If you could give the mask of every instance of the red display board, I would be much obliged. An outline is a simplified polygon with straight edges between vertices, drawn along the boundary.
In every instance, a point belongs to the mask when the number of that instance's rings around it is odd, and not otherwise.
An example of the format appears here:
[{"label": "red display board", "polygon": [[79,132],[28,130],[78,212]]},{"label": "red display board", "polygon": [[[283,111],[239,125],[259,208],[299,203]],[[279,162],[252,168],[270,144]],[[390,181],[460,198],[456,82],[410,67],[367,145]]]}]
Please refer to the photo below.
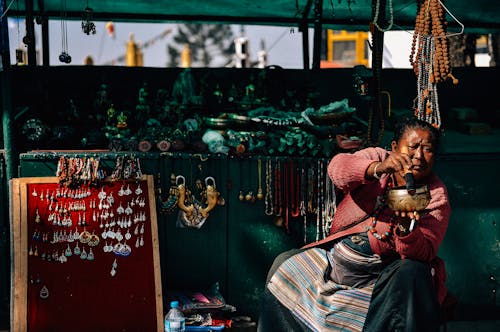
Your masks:
[{"label": "red display board", "polygon": [[81,186],[70,188],[59,186],[57,177],[41,178],[21,178],[11,180],[11,207],[13,259],[12,320],[12,331],[48,332],[69,331],[77,332],[100,331],[163,331],[163,313],[155,200],[152,176],[143,176],[140,181],[129,181],[105,182],[99,187]]}]

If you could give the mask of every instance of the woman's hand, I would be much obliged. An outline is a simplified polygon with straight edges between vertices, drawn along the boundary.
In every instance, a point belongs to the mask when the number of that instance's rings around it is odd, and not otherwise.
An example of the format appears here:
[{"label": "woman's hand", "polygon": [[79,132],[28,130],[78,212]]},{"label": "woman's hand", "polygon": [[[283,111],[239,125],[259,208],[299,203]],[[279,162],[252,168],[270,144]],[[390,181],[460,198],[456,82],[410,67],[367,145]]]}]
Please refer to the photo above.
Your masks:
[{"label": "woman's hand", "polygon": [[412,161],[410,156],[406,153],[401,153],[394,150],[388,157],[377,166],[377,175],[381,176],[380,175],[384,173],[388,173],[389,174],[403,171],[412,168]]},{"label": "woman's hand", "polygon": [[398,236],[405,236],[409,234],[413,229],[417,220],[419,220],[420,216],[418,212],[417,211],[411,212],[397,211],[393,211],[396,216],[396,224],[395,231]]},{"label": "woman's hand", "polygon": [[409,212],[403,211],[394,211],[394,214],[398,217],[403,218],[407,218],[412,219],[419,220],[420,216],[418,212],[418,211]]}]

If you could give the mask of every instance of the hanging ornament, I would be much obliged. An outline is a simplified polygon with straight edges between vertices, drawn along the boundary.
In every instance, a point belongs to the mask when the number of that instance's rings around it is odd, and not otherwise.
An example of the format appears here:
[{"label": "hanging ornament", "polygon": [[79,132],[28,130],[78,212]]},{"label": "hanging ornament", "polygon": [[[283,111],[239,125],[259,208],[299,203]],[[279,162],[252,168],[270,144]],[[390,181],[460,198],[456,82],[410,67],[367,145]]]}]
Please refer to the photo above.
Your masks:
[{"label": "hanging ornament", "polygon": [[108,34],[111,38],[115,38],[115,27],[113,22],[111,21],[106,23],[105,27]]},{"label": "hanging ornament", "polygon": [[87,5],[82,15],[82,21],[81,25],[82,29],[83,32],[88,35],[92,34],[96,34],[96,27],[94,23],[92,22],[93,18],[93,9],[88,6],[88,2],[87,0]]},{"label": "hanging ornament", "polygon": [[39,293],[40,298],[43,299],[47,299],[49,296],[49,291],[46,285],[44,285],[41,289]]},{"label": "hanging ornament", "polygon": [[66,0],[61,0],[61,31],[62,49],[61,53],[59,56],[59,61],[67,64],[71,63],[71,57],[68,52],[68,45],[67,32],[66,17],[67,13],[66,6]]}]

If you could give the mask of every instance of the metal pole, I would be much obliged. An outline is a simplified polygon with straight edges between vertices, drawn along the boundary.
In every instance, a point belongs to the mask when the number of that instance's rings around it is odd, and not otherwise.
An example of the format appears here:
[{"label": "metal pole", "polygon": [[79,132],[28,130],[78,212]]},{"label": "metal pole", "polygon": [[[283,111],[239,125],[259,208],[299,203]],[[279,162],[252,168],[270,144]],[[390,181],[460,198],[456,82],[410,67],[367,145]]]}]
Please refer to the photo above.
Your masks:
[{"label": "metal pole", "polygon": [[5,154],[6,172],[7,182],[16,176],[14,171],[16,163],[14,157],[13,133],[14,133],[13,129],[14,125],[13,116],[10,87],[11,83],[10,81],[11,71],[7,70],[0,73],[1,94],[2,108],[3,112],[2,115],[3,137],[4,146]]},{"label": "metal pole", "polygon": [[[371,24],[370,28],[372,35],[372,57],[373,79],[372,89],[373,99],[371,107],[371,112],[369,121],[372,123],[371,128],[372,132],[367,134],[369,141],[377,135],[377,140],[373,143],[380,144],[385,130],[384,117],[381,102],[382,71],[383,61],[384,33]],[[380,26],[380,22],[384,22],[386,18],[385,11],[386,13],[386,0],[379,0],[378,25]],[[375,17],[376,1],[378,0],[372,0],[372,17]],[[378,114],[378,120],[375,115]]]},{"label": "metal pole", "polygon": [[308,31],[309,26],[307,22],[308,20],[309,13],[311,9],[313,0],[308,0],[304,8],[304,10],[302,14],[302,22],[299,26],[299,29],[302,33],[302,37],[303,59],[303,67],[306,71],[310,69],[310,63],[309,65],[310,60],[309,53],[309,29]]},{"label": "metal pole", "polygon": [[322,14],[323,0],[315,0],[314,5],[314,33],[313,56],[313,60],[312,69],[319,69],[320,67],[321,48],[322,44]]},{"label": "metal pole", "polygon": [[23,42],[27,45],[28,59],[28,66],[36,66],[36,49],[34,25],[33,8],[33,0],[25,0],[26,14],[26,35],[23,39]]},{"label": "metal pole", "polygon": [[[8,16],[4,15],[0,22],[0,49],[1,65],[0,70],[4,70],[10,66],[10,50],[8,34],[8,26],[7,22]],[[4,14],[7,5],[5,0],[0,0],[0,17]]]},{"label": "metal pole", "polygon": [[302,38],[303,58],[303,67],[306,71],[310,69],[309,58],[309,34],[308,27],[307,23],[301,25],[300,30],[302,33]]},{"label": "metal pole", "polygon": [[38,0],[38,4],[40,15],[39,17],[41,26],[42,38],[42,62],[43,66],[49,66],[49,30],[48,17],[45,12],[44,9],[44,0]]}]

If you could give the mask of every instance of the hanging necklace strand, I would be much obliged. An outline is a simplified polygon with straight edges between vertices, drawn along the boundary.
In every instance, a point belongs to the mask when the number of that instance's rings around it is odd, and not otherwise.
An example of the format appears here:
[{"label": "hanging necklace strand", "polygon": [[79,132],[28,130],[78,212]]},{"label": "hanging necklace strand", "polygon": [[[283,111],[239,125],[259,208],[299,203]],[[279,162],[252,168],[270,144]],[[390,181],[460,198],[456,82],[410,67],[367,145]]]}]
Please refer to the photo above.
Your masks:
[{"label": "hanging necklace strand", "polygon": [[256,197],[258,200],[262,200],[264,197],[261,180],[262,180],[262,162],[260,158],[259,158],[257,163],[258,165],[258,188]]},{"label": "hanging necklace strand", "polygon": [[320,241],[320,234],[322,235],[324,234],[323,229],[323,223],[321,223],[321,213],[322,201],[321,203],[322,197],[322,180],[321,176],[322,168],[322,164],[321,160],[318,160],[317,167],[317,185],[318,187],[316,200],[317,198],[316,213],[316,241]]},{"label": "hanging necklace strand", "polygon": [[380,8],[380,0],[376,0],[375,8],[374,17],[372,22],[379,31],[384,32],[391,30],[393,23],[394,16],[393,13],[393,0],[389,0],[387,1],[389,9],[389,22],[387,27],[385,28],[381,28],[378,23],[379,14]]},{"label": "hanging necklace strand", "polygon": [[300,183],[301,185],[301,189],[300,194],[301,192],[300,209],[300,214],[303,218],[303,228],[304,236],[303,240],[305,245],[307,242],[307,213],[306,209],[307,193],[307,182],[306,173],[304,168],[302,168],[301,171],[301,179]]},{"label": "hanging necklace strand", "polygon": [[282,211],[281,206],[281,183],[280,178],[281,180],[280,162],[277,158],[276,160],[275,171],[275,176],[274,181],[275,179],[274,202],[274,206],[273,210],[275,216],[281,216]]},{"label": "hanging necklace strand", "polygon": [[324,217],[325,223],[325,236],[327,236],[330,231],[336,210],[336,200],[335,187],[330,177],[325,175],[326,189],[325,207],[324,211],[325,211]]},{"label": "hanging necklace strand", "polygon": [[291,171],[291,189],[292,195],[291,210],[292,208],[291,214],[293,218],[297,218],[300,214],[300,210],[301,184],[301,175],[298,168],[292,168]]},{"label": "hanging necklace strand", "polygon": [[272,161],[269,157],[266,161],[266,183],[265,204],[265,214],[269,216],[273,215],[273,202],[272,183],[272,172],[273,174],[272,165]]}]

